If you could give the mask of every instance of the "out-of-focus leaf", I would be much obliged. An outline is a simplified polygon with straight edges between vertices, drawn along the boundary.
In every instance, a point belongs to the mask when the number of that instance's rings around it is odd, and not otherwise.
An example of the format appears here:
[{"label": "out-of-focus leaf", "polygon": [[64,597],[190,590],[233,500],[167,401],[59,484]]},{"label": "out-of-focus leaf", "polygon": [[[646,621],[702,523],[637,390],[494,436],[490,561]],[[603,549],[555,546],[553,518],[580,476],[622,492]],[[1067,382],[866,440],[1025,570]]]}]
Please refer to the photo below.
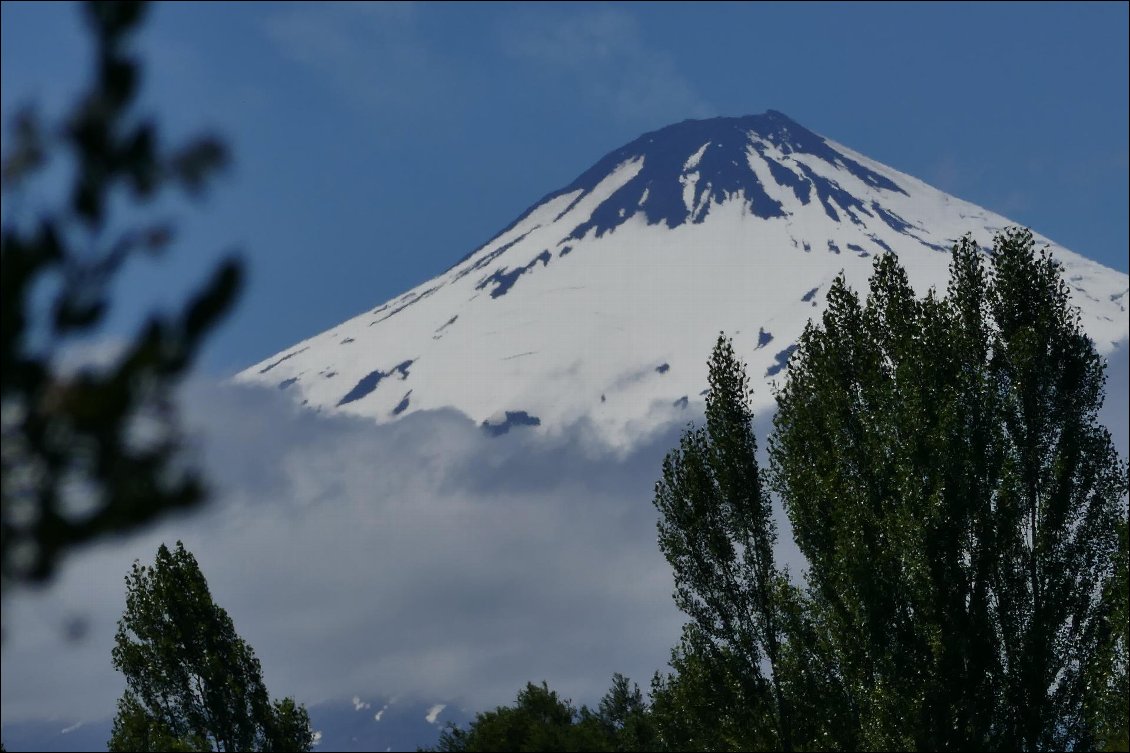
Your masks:
[{"label": "out-of-focus leaf", "polygon": [[42,167],[46,155],[41,128],[34,110],[25,107],[15,117],[12,127],[12,145],[10,154],[4,156],[0,171],[0,182],[5,190],[14,189],[29,174]]},{"label": "out-of-focus leaf", "polygon": [[[157,254],[169,246],[174,231],[168,222],[136,220],[136,227],[119,228],[118,198],[133,198],[137,208],[155,197],[161,189],[175,186],[195,195],[204,189],[213,171],[227,163],[227,150],[215,136],[199,137],[182,150],[162,150],[156,121],[138,120],[132,110],[141,77],[141,64],[127,55],[126,42],[143,17],[144,5],[136,2],[92,2],[85,11],[95,38],[94,81],[61,124],[45,127],[26,109],[13,124],[12,150],[2,158],[4,202],[57,152],[67,153],[75,168],[72,182],[36,225],[6,215],[1,233],[3,263],[0,275],[3,388],[2,514],[0,520],[0,582],[7,584],[49,579],[61,558],[74,546],[106,534],[124,532],[169,510],[200,504],[207,491],[202,479],[185,465],[171,392],[191,363],[205,337],[229,311],[242,285],[242,266],[234,259],[226,260],[176,315],[150,315],[116,361],[103,368],[63,374],[55,370],[53,356],[73,335],[95,331],[111,304],[112,283],[127,261],[137,253]],[[68,507],[66,479],[77,480],[86,489],[82,516]],[[147,441],[138,441],[135,429],[140,418],[156,427]],[[32,294],[48,290],[46,306]]]},{"label": "out-of-focus leaf", "polygon": [[170,161],[171,170],[175,178],[181,182],[184,189],[190,193],[197,194],[202,191],[210,174],[228,164],[229,158],[227,148],[217,139],[207,135],[189,144],[173,156]]}]

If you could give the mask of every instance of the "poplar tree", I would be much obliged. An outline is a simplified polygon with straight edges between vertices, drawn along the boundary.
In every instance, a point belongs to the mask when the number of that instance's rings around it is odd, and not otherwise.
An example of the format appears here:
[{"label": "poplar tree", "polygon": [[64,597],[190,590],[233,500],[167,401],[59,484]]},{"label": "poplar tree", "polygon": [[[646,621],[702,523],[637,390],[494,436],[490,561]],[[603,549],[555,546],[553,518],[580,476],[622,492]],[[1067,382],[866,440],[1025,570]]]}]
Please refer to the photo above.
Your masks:
[{"label": "poplar tree", "polygon": [[[659,513],[659,547],[675,572],[675,604],[691,618],[673,662],[676,667],[701,666],[721,683],[735,681],[728,690],[739,700],[742,716],[733,727],[739,739],[729,741],[735,746],[766,745],[788,751],[793,748],[790,707],[780,683],[783,637],[782,600],[787,589],[787,576],[774,564],[774,546],[777,536],[768,490],[756,460],[757,447],[747,374],[730,341],[720,334],[710,360],[705,425],[684,431],[679,447],[666,456],[653,501]],[[686,734],[682,744],[697,746],[708,741]],[[678,685],[673,677],[666,685]]]},{"label": "poplar tree", "polygon": [[864,749],[1086,749],[1102,742],[1093,717],[1118,681],[1094,683],[1092,667],[1116,637],[1110,615],[1126,573],[1115,568],[1118,523],[1125,518],[1126,469],[1096,417],[1103,398],[1104,363],[1083,331],[1057,264],[1046,251],[1037,252],[1030,232],[1011,229],[997,237],[989,262],[968,237],[954,248],[948,295],[916,298],[894,254],[878,258],[865,303],[839,278],[831,288],[822,322],[805,329],[781,392],[770,449],[773,474],[809,568],[804,620],[815,628],[806,647],[839,678],[858,724],[859,743]]},{"label": "poplar tree", "polygon": [[194,750],[241,751],[266,750],[310,751],[314,741],[306,709],[289,698],[271,704],[263,681],[260,663],[249,645],[238,636],[226,611],[214,603],[206,582],[193,555],[178,541],[174,552],[162,544],[152,567],[135,562],[127,579],[126,611],[119,623],[112,659],[114,667],[125,675],[127,687],[119,702],[108,749],[123,751]]},{"label": "poplar tree", "polygon": [[[988,255],[967,237],[954,246],[947,291],[917,297],[894,253],[878,258],[864,300],[840,276],[830,288],[825,314],[803,332],[778,396],[766,478],[758,468],[745,370],[723,337],[712,355],[705,427],[689,428],[665,461],[654,501],[660,513],[659,544],[675,573],[677,605],[691,618],[672,657],[673,673],[653,681],[651,713],[662,745],[668,749],[1009,750],[1124,749],[1127,736],[1127,469],[1097,418],[1105,385],[1104,363],[1080,325],[1058,263],[1022,229],[999,234]],[[771,558],[776,535],[768,489],[778,493],[808,566],[803,585],[794,585]]]}]

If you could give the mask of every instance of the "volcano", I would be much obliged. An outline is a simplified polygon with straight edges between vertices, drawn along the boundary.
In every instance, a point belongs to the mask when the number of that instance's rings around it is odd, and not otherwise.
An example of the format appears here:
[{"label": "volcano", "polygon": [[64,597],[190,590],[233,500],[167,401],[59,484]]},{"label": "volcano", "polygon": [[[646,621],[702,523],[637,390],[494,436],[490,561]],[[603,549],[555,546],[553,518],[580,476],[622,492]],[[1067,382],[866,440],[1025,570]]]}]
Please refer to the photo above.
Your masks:
[{"label": "volcano", "polygon": [[[984,248],[990,248],[994,234],[1015,223],[868,158],[811,131],[781,113],[770,111],[760,115],[686,121],[646,134],[601,159],[569,185],[542,198],[489,241],[428,282],[246,369],[236,380],[279,388],[315,410],[355,414],[386,423],[420,410],[452,408],[467,415],[493,435],[519,430],[552,433],[582,424],[611,447],[630,447],[693,409],[706,392],[706,359],[719,331],[726,332],[749,367],[757,408],[772,405],[772,382],[783,379],[795,343],[809,319],[820,315],[828,286],[841,271],[853,288],[865,289],[875,255],[896,252],[918,294],[946,287],[950,247],[967,232]],[[1104,354],[1128,337],[1128,277],[1036,235],[1060,262],[1085,329]]]}]

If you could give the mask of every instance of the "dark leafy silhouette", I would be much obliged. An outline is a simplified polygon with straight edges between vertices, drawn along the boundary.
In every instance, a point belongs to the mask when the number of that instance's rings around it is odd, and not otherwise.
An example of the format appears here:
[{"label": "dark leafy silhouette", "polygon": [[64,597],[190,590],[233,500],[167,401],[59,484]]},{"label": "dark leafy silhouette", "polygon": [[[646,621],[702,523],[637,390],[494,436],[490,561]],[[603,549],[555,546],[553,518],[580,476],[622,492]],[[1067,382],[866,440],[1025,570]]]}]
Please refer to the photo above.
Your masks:
[{"label": "dark leafy silhouette", "polygon": [[[110,308],[113,282],[131,258],[164,254],[173,239],[173,228],[166,222],[139,219],[167,189],[178,187],[192,196],[201,194],[229,157],[222,142],[205,136],[173,149],[162,144],[156,122],[135,112],[142,66],[130,52],[130,41],[144,17],[145,5],[137,2],[93,2],[83,7],[94,41],[93,82],[60,123],[44,125],[30,108],[16,117],[2,167],[4,207],[0,285],[0,366],[2,370],[2,491],[0,578],[4,584],[46,580],[69,549],[104,535],[126,531],[171,510],[193,507],[206,497],[201,475],[185,465],[172,390],[190,367],[204,340],[233,306],[243,279],[241,263],[230,255],[175,313],[152,314],[108,367],[65,373],[59,367],[59,355],[78,338],[95,334]],[[21,200],[35,176],[60,161],[73,168],[66,196],[28,216],[21,212]]]}]

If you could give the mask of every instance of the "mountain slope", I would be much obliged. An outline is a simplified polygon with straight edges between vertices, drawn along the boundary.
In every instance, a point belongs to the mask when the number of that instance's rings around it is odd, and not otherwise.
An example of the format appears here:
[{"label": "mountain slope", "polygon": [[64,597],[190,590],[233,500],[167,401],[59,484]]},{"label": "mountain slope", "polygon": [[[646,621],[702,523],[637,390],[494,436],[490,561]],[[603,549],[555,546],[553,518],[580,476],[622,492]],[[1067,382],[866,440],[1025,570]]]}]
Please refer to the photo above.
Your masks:
[{"label": "mountain slope", "polygon": [[[582,422],[610,446],[628,447],[681,414],[706,390],[706,357],[719,330],[729,333],[748,364],[759,404],[771,404],[770,381],[782,378],[791,348],[809,318],[820,314],[828,285],[841,270],[856,289],[865,287],[874,254],[897,251],[917,291],[946,286],[949,247],[967,231],[985,247],[996,231],[1014,223],[867,158],[810,131],[778,112],[763,115],[684,122],[647,134],[604,157],[570,185],[545,197],[499,234],[435,278],[398,297],[261,362],[236,376],[239,381],[277,386],[311,407],[388,421],[417,410],[455,407],[497,435],[519,425],[551,433]],[[1086,329],[1104,353],[1127,336],[1127,277],[1039,237],[1063,264]]]}]

